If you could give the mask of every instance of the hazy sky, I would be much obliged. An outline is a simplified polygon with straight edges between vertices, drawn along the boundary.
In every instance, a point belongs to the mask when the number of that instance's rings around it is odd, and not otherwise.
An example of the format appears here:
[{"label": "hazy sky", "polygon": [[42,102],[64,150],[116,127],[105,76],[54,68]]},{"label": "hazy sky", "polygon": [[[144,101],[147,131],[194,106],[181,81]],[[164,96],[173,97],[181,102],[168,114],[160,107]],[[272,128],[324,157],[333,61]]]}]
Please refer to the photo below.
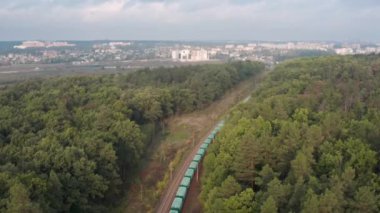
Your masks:
[{"label": "hazy sky", "polygon": [[0,40],[25,40],[30,39],[53,40],[87,40],[102,39],[145,40],[335,40],[346,41],[351,40],[380,42],[380,0],[234,0],[109,0],[0,0]]}]

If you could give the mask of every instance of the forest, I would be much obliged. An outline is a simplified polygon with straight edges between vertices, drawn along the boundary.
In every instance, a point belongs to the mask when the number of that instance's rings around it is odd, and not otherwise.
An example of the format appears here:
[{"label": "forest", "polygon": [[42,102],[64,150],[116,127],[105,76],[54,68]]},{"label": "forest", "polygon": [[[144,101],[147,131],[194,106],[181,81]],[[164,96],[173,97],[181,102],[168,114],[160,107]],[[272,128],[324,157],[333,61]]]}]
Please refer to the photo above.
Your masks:
[{"label": "forest", "polygon": [[0,91],[0,212],[106,212],[107,206],[112,205],[125,192],[124,188],[154,135],[164,123],[165,119],[171,116],[200,109],[221,97],[224,93],[240,82],[263,71],[264,64],[256,62],[232,62],[227,64],[204,65],[169,68],[145,69],[128,74],[52,78],[47,80],[33,80],[9,86]]},{"label": "forest", "polygon": [[252,93],[252,98],[247,103],[241,104],[232,110],[224,128],[209,149],[204,162],[204,173],[201,180],[202,188],[200,198],[205,212],[261,212],[265,213],[284,212],[324,213],[333,212],[380,212],[380,55],[369,55],[367,56],[331,56],[292,60],[278,65],[266,78],[259,89]]}]

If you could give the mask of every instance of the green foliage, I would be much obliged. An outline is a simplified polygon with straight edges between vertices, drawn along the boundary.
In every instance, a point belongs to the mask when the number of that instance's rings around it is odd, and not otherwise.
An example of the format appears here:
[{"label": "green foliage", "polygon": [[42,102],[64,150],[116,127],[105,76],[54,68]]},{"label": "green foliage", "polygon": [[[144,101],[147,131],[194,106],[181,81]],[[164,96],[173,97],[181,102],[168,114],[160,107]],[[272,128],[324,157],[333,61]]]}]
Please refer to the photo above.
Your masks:
[{"label": "green foliage", "polygon": [[[224,212],[232,212],[247,208],[248,212],[379,212],[380,179],[379,170],[380,136],[379,132],[380,128],[380,73],[378,69],[380,62],[380,56],[368,56],[325,57],[294,60],[278,65],[262,84],[249,101],[233,110],[224,128],[217,138],[217,142],[212,145],[204,161],[205,174],[202,178],[202,186],[201,201],[209,207],[221,205],[221,201],[209,199],[212,193],[223,190],[221,184],[228,178],[234,177],[240,185],[242,192],[249,190],[254,191],[250,204],[241,205],[236,194],[224,201]],[[211,208],[205,208],[209,213]]]},{"label": "green foliage", "polygon": [[189,112],[203,107],[219,98],[229,89],[246,78],[263,71],[263,64],[254,62],[239,62],[227,64],[194,66],[173,68],[145,69],[129,74],[56,78],[43,81],[36,80],[22,83],[0,90],[0,212],[7,210],[11,212],[35,212],[40,210],[44,212],[106,212],[105,206],[113,203],[123,192],[121,186],[128,183],[152,138],[160,128],[164,119],[176,113]]},{"label": "green foliage", "polygon": [[24,185],[19,183],[15,183],[10,189],[10,193],[9,200],[6,211],[10,213],[16,213],[20,212],[31,213],[36,213],[41,212],[37,205],[30,201],[29,194],[27,190]]},{"label": "green foliage", "polygon": [[234,212],[241,213],[252,212],[256,205],[254,201],[254,193],[252,189],[248,188],[237,195],[235,195],[230,197],[224,201],[224,209],[228,212]]},{"label": "green foliage", "polygon": [[356,193],[355,196],[353,204],[353,208],[358,212],[378,212],[379,210],[378,201],[379,203],[379,196],[375,194],[375,192],[370,188],[366,186],[362,187],[360,187]]},{"label": "green foliage", "polygon": [[271,197],[269,197],[263,204],[261,207],[261,211],[259,212],[264,213],[277,213],[278,211],[277,206],[275,200]]}]

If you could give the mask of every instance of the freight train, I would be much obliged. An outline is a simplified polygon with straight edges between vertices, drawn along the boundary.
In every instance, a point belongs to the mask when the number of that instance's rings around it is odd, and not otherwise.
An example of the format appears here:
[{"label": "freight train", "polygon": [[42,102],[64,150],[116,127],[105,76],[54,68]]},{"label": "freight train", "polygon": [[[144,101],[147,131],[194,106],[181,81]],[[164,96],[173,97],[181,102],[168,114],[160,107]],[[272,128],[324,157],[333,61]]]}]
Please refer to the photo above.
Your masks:
[{"label": "freight train", "polygon": [[224,121],[222,119],[215,127],[209,135],[204,141],[201,145],[198,151],[194,157],[188,168],[185,173],[181,182],[177,190],[176,196],[175,197],[172,203],[169,213],[180,213],[182,210],[184,202],[192,180],[196,171],[198,168],[198,164],[200,164],[202,159],[204,156],[208,147],[214,140],[219,131],[221,130],[224,125]]}]

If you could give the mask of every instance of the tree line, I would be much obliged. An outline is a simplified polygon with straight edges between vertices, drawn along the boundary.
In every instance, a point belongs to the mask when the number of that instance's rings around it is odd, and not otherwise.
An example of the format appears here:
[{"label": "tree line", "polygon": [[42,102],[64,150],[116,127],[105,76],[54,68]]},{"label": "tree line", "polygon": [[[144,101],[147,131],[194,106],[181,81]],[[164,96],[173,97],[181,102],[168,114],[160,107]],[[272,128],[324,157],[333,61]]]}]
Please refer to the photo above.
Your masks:
[{"label": "tree line", "polygon": [[111,205],[124,192],[121,186],[127,183],[132,171],[140,161],[154,131],[149,131],[149,126],[159,126],[165,118],[177,114],[197,110],[220,98],[225,92],[241,81],[264,70],[263,64],[254,62],[235,62],[226,64],[150,69],[146,69],[127,74],[54,78],[46,80],[34,80],[10,86],[0,91],[0,211],[15,212],[105,212],[107,205]]},{"label": "tree line", "polygon": [[202,192],[200,196],[205,212],[303,212],[307,213],[320,212],[378,212],[380,208],[380,165],[379,161],[380,145],[380,56],[375,55],[367,56],[336,56],[294,60],[278,65],[253,95],[251,100],[233,110],[223,130],[209,150],[204,162],[205,173],[202,179]]}]

